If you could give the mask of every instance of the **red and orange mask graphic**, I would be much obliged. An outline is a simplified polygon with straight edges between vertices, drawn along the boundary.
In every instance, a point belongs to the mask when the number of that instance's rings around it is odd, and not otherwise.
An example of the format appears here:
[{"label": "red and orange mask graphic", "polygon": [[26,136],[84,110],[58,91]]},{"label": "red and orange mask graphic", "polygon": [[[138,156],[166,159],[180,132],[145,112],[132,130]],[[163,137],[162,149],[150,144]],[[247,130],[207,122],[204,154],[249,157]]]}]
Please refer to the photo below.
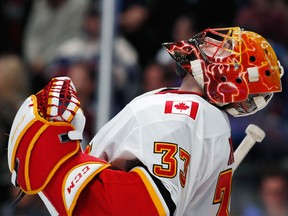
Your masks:
[{"label": "red and orange mask graphic", "polygon": [[[207,29],[199,33],[192,38],[178,42],[164,43],[163,45],[175,61],[184,69],[189,73],[195,75],[193,70],[197,70],[196,74],[201,73],[203,83],[199,83],[203,87],[209,102],[217,104],[224,104],[244,101],[248,99],[250,95],[258,95],[276,92],[280,92],[282,90],[280,77],[283,75],[283,69],[280,64],[273,49],[266,39],[254,32],[241,30],[239,27],[233,27],[229,28],[221,28]],[[200,62],[196,68],[194,61]]]}]

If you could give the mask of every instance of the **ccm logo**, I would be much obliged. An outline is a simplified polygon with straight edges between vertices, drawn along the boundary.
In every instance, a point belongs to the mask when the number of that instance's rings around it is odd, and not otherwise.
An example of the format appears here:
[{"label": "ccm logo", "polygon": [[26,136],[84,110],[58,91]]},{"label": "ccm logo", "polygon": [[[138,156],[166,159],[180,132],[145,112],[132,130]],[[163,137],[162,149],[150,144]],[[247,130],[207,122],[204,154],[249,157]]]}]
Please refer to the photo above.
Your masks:
[{"label": "ccm logo", "polygon": [[84,165],[84,169],[83,167],[78,173],[74,173],[76,174],[74,178],[71,180],[70,184],[67,188],[67,189],[68,194],[72,193],[71,192],[79,182],[80,180],[81,182],[82,184],[82,178],[84,182],[83,176],[84,178],[86,173],[90,171],[90,168],[87,164],[85,167]]}]

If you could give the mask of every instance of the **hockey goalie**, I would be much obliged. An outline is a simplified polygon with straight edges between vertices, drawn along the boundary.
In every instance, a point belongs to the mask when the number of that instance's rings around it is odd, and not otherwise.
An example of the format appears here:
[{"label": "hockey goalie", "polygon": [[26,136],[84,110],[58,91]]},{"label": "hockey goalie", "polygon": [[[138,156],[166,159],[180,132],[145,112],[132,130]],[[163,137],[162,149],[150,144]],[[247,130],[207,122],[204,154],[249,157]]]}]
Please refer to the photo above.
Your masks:
[{"label": "hockey goalie", "polygon": [[74,85],[68,77],[53,78],[41,91],[27,98],[16,115],[10,133],[8,147],[9,168],[12,174],[12,183],[24,193],[39,195],[52,215],[208,215],[228,216],[230,212],[230,204],[232,177],[236,166],[228,114],[239,117],[251,115],[263,109],[271,101],[273,94],[282,91],[281,79],[284,71],[272,47],[266,39],[256,33],[235,27],[229,28],[206,29],[190,39],[162,44],[177,64],[176,72],[182,79],[181,87],[161,88],[145,93],[135,98],[98,131],[84,152],[80,146],[85,121]]}]

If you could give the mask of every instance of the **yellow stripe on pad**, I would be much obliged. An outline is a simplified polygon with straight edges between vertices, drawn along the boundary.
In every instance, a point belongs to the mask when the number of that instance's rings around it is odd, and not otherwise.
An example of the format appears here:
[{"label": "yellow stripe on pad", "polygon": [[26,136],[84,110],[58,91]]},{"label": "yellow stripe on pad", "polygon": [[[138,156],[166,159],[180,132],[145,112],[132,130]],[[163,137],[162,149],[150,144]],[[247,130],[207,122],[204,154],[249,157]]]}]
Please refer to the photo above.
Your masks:
[{"label": "yellow stripe on pad", "polygon": [[156,185],[151,177],[144,168],[140,167],[136,167],[132,169],[131,172],[136,172],[141,178],[147,189],[149,194],[150,194],[152,200],[156,207],[159,214],[160,215],[169,215],[169,210],[161,194]]}]

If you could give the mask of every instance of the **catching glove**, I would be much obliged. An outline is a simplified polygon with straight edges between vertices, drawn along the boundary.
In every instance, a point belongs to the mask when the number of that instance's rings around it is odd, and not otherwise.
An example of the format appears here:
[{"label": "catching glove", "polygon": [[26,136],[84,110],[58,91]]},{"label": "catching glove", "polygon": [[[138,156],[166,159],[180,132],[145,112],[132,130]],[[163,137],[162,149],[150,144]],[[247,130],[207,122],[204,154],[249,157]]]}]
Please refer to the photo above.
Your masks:
[{"label": "catching glove", "polygon": [[[81,109],[75,88],[69,77],[58,77],[51,80],[40,92],[27,98],[21,106],[16,115],[11,128],[8,146],[8,162],[9,168],[12,174],[11,180],[14,185],[21,188],[21,190],[28,194],[32,194],[41,193],[41,197],[49,210],[57,205],[53,211],[70,214],[81,191],[97,173],[111,165],[98,159],[83,153],[81,149],[80,144],[85,123],[85,118]],[[46,197],[45,193],[58,193],[61,200],[61,204],[55,202]],[[47,191],[46,188],[50,188],[49,183],[53,181],[53,191]]]}]

